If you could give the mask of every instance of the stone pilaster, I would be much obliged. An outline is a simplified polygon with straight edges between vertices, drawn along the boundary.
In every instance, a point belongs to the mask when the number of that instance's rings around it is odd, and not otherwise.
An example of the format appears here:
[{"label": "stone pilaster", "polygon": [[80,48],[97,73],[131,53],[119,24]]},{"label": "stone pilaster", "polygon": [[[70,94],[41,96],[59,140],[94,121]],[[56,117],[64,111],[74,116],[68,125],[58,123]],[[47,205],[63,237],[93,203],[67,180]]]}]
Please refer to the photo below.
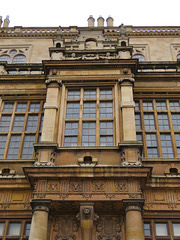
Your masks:
[{"label": "stone pilaster", "polygon": [[81,229],[81,239],[84,240],[90,240],[94,239],[93,236],[93,232],[94,220],[96,220],[96,214],[94,212],[94,204],[92,203],[81,203],[80,206],[80,210],[79,217]]},{"label": "stone pilaster", "polygon": [[144,202],[144,200],[142,199],[124,199],[123,202],[124,207],[125,211],[125,219],[126,217],[125,226],[126,230],[125,231],[126,236],[125,239],[128,240],[144,240],[144,230],[142,216],[142,210]]},{"label": "stone pilaster", "polygon": [[31,225],[29,240],[47,240],[48,226],[48,218],[50,206],[51,200],[47,199],[41,200],[43,199],[35,199],[31,200],[32,211],[33,213]]},{"label": "stone pilaster", "polygon": [[48,142],[53,142],[55,141],[55,137],[56,121],[57,113],[59,102],[59,98],[61,82],[60,80],[52,79],[48,79],[47,81],[46,79],[47,89],[47,93],[46,102],[44,106],[45,111],[44,112],[44,117],[42,133],[41,141]]},{"label": "stone pilaster", "polygon": [[128,78],[123,78],[119,79],[119,81],[121,88],[121,109],[122,113],[123,129],[123,141],[136,141],[136,134],[135,119],[134,110],[135,104],[133,100],[133,88],[134,78],[126,77]]}]

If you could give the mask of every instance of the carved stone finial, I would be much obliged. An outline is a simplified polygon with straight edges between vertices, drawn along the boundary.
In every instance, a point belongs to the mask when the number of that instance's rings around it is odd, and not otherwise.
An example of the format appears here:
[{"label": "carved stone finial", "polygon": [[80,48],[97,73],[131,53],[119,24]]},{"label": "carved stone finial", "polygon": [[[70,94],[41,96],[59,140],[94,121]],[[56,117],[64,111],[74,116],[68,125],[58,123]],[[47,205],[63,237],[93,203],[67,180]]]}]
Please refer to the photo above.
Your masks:
[{"label": "carved stone finial", "polygon": [[50,83],[52,85],[53,83],[53,88],[55,83],[56,85],[57,83],[58,87],[62,85],[62,81],[58,79],[53,79],[55,78],[51,79],[47,79],[45,82],[47,87],[50,87]]},{"label": "carved stone finial", "polygon": [[6,71],[4,66],[0,65],[0,75],[6,75],[7,73],[7,71]]},{"label": "carved stone finial", "polygon": [[121,37],[125,37],[126,35],[126,29],[123,23],[122,25],[121,23],[120,28],[120,35]]}]

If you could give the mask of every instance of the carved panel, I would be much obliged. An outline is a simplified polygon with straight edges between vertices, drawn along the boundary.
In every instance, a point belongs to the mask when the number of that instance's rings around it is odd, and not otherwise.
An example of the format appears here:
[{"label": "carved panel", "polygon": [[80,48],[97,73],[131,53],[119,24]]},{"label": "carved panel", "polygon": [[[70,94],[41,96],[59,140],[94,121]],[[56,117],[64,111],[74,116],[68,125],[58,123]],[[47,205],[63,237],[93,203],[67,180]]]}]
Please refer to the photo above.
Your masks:
[{"label": "carved panel", "polygon": [[120,218],[115,216],[101,216],[103,217],[99,217],[96,228],[96,240],[120,240],[122,239],[122,235],[121,228],[122,222]]},{"label": "carved panel", "polygon": [[61,216],[55,217],[55,218],[53,222],[53,238],[51,239],[58,240],[74,240],[78,239],[78,231],[79,225],[78,227],[78,222],[75,216],[70,216],[66,215],[68,216]]}]

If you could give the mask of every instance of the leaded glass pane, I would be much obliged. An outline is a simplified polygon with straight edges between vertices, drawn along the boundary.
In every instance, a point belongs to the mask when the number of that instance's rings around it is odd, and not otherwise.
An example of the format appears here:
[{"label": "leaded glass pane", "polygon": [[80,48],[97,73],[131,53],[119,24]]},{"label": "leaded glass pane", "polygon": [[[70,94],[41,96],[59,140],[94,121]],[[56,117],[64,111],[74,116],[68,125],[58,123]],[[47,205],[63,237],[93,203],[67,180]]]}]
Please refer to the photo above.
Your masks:
[{"label": "leaded glass pane", "polygon": [[68,99],[79,99],[80,97],[80,90],[68,90]]},{"label": "leaded glass pane", "polygon": [[32,131],[30,132],[36,131],[37,127],[38,115],[29,115],[28,118],[26,127],[26,131]]},{"label": "leaded glass pane", "polygon": [[2,236],[4,232],[5,223],[3,222],[1,222],[0,225],[0,236]]},{"label": "leaded glass pane", "polygon": [[7,157],[9,159],[16,159],[18,156],[19,148],[21,137],[21,135],[11,135],[11,137],[8,150]]},{"label": "leaded glass pane", "polygon": [[174,223],[172,224],[173,228],[173,235],[176,236],[180,236],[180,223]]},{"label": "leaded glass pane", "polygon": [[26,112],[27,104],[28,103],[18,103],[16,108],[16,112]]},{"label": "leaded glass pane", "polygon": [[158,101],[157,100],[156,105],[157,110],[166,110],[167,109],[166,104],[166,102],[164,101]]},{"label": "leaded glass pane", "polygon": [[153,110],[153,105],[152,101],[147,102],[149,101],[146,102],[145,100],[143,103],[143,110]]},{"label": "leaded glass pane", "polygon": [[24,140],[22,152],[22,154],[21,158],[23,158],[27,159],[32,158],[33,150],[33,146],[35,139],[35,135],[25,135]]},{"label": "leaded glass pane", "polygon": [[100,89],[100,96],[101,100],[103,97],[104,99],[108,98],[112,98],[112,89]]},{"label": "leaded glass pane", "polygon": [[100,118],[112,118],[113,116],[113,107],[112,102],[100,102]]},{"label": "leaded glass pane", "polygon": [[66,118],[69,119],[79,118],[79,106],[80,106],[79,102],[68,102],[67,105],[66,114]]},{"label": "leaded glass pane", "polygon": [[6,145],[7,135],[0,135],[0,158],[3,158],[5,146]]},{"label": "leaded glass pane", "polygon": [[170,103],[170,110],[180,110],[180,105],[179,101],[170,101],[169,105]]},{"label": "leaded glass pane", "polygon": [[173,113],[171,114],[172,118],[172,121],[174,130],[180,130],[180,113]]},{"label": "leaded glass pane", "polygon": [[162,149],[162,153],[164,158],[172,158],[174,157],[172,145],[171,136],[170,134],[160,134],[161,142]]},{"label": "leaded glass pane", "polygon": [[9,128],[11,119],[11,115],[3,115],[1,116],[0,125],[0,132],[5,132],[9,131]]},{"label": "leaded glass pane", "polygon": [[87,99],[96,99],[96,90],[95,89],[93,90],[86,90],[85,88],[84,93],[84,98]]},{"label": "leaded glass pane", "polygon": [[135,113],[135,118],[136,130],[141,130],[141,118],[140,113]]},{"label": "leaded glass pane", "polygon": [[12,131],[17,132],[22,132],[24,123],[24,117],[26,116],[22,115],[15,115],[13,126],[13,127]]},{"label": "leaded glass pane", "polygon": [[155,130],[155,125],[154,114],[152,113],[144,113],[144,121],[145,129],[148,130]]},{"label": "leaded glass pane", "polygon": [[12,112],[13,110],[14,104],[12,103],[4,103],[3,113],[4,112]]},{"label": "leaded glass pane", "polygon": [[84,102],[83,107],[83,118],[96,118],[96,102]]},{"label": "leaded glass pane", "polygon": [[159,129],[162,130],[169,130],[169,124],[168,115],[165,113],[161,114],[163,113],[159,114],[158,115],[158,119]]},{"label": "leaded glass pane", "polygon": [[96,123],[94,122],[84,122],[82,128],[82,146],[95,146],[96,144]]}]

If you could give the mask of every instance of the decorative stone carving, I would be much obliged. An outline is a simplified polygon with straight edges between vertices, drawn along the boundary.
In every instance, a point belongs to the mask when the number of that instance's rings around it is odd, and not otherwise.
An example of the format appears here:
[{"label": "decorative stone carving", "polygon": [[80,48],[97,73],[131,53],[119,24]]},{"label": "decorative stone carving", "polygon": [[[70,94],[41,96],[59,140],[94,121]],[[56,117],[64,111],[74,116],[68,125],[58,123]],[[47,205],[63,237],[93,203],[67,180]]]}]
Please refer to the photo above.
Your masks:
[{"label": "decorative stone carving", "polygon": [[115,183],[115,191],[118,192],[127,192],[128,190],[127,182],[117,181],[119,180],[115,181],[114,185]]},{"label": "decorative stone carving", "polygon": [[76,240],[78,237],[78,231],[79,225],[77,220],[75,216],[60,216],[62,217],[57,217],[54,219],[53,226],[53,239],[58,240]]},{"label": "decorative stone carving", "polygon": [[83,184],[82,181],[70,181],[69,186],[69,191],[72,192],[82,192],[83,188]]},{"label": "decorative stone carving", "polygon": [[[57,144],[53,145],[52,143],[50,147],[49,145],[45,148],[46,147],[40,144],[37,144],[33,146],[35,146],[35,161],[34,165],[37,166],[54,166],[54,163],[56,155],[55,149],[56,151]],[[40,149],[39,146],[42,146]]]},{"label": "decorative stone carving", "polygon": [[99,218],[97,222],[96,229],[96,240],[121,240],[122,238],[122,234],[121,230],[122,220],[120,217],[112,216],[104,216]]},{"label": "decorative stone carving", "polygon": [[93,184],[93,192],[104,192],[105,190],[105,183],[102,181],[94,181]]},{"label": "decorative stone carving", "polygon": [[51,56],[51,60],[64,60],[65,58],[64,54],[62,53],[64,52],[52,52]]},{"label": "decorative stone carving", "polygon": [[7,73],[7,71],[6,71],[4,66],[0,65],[0,75],[6,75]]}]

